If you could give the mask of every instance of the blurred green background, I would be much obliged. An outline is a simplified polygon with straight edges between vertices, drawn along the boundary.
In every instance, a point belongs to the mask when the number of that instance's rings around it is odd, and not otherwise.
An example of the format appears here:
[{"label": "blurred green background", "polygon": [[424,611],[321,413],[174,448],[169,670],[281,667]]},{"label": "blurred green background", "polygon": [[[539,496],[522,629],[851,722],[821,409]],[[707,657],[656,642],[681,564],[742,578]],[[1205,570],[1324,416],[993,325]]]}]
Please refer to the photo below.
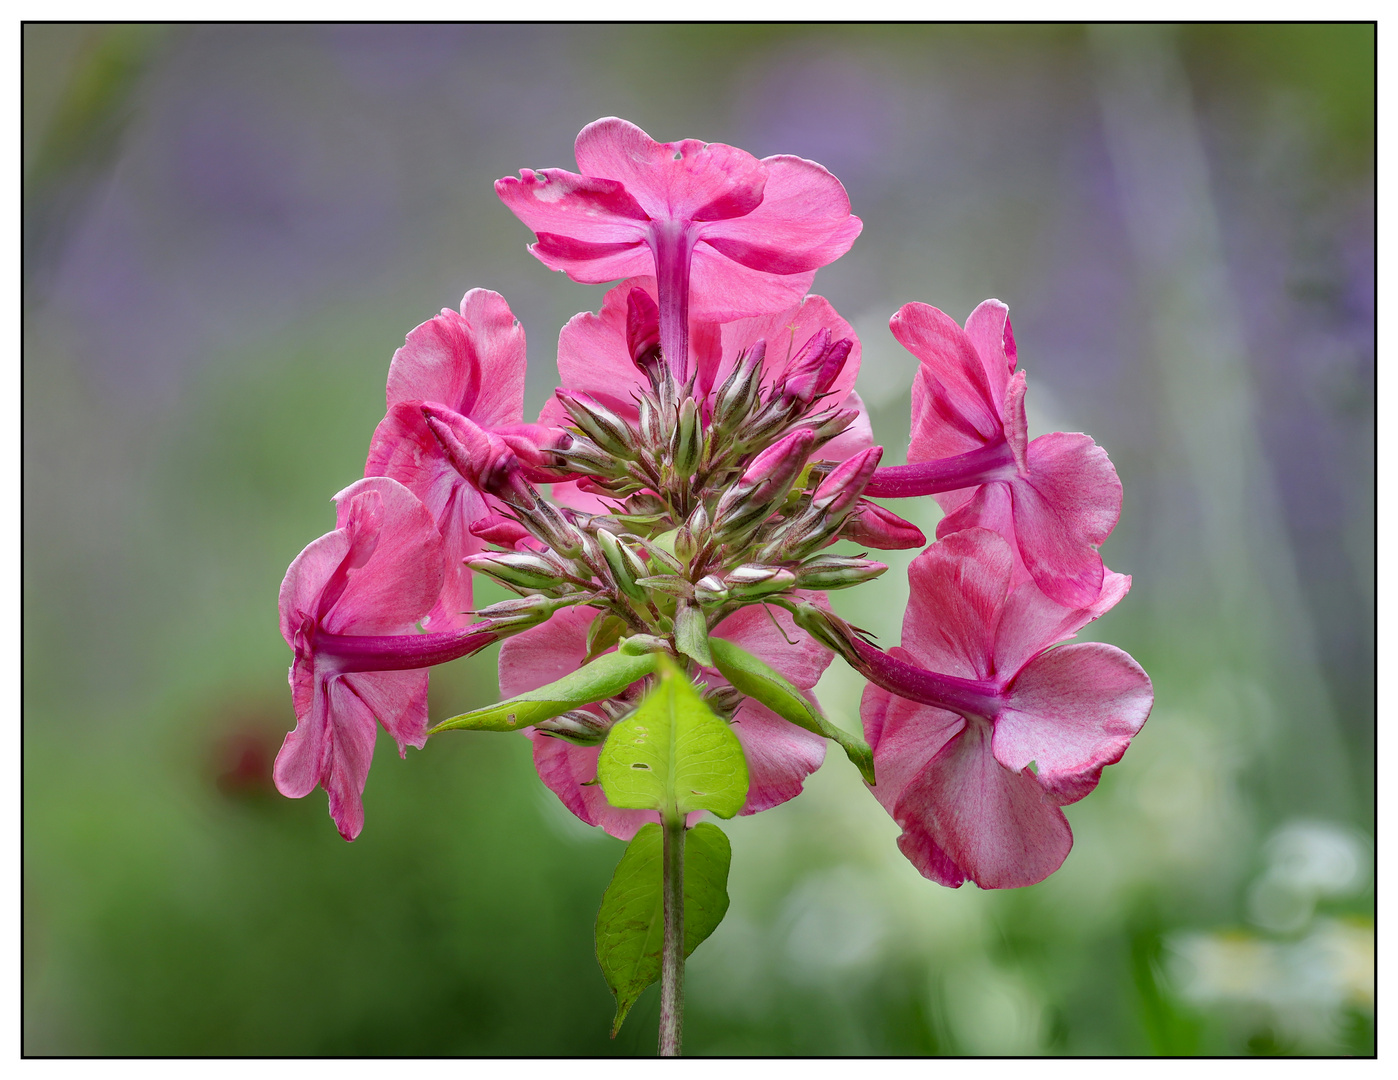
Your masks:
[{"label": "blurred green background", "polygon": [[[1067,811],[1077,842],[1063,869],[1039,887],[1004,893],[944,889],[920,878],[895,849],[896,828],[835,754],[793,803],[725,826],[734,848],[729,917],[690,962],[686,1050],[692,1054],[1178,1054],[1371,1053],[1373,1044],[1374,538],[1374,27],[796,26],[24,26],[24,1050],[29,1054],[647,1054],[656,1046],[654,989],[610,1042],[611,999],[592,956],[591,921],[622,844],[576,822],[537,781],[522,737],[446,736],[401,762],[382,738],[366,794],[367,828],[353,845],[336,836],[322,793],[291,802],[272,790],[269,767],[292,717],[275,601],[282,573],[303,545],[334,526],[330,495],[359,476],[392,353],[408,330],[477,285],[505,294],[530,336],[529,414],[552,392],[557,329],[604,292],[549,273],[523,251],[529,234],[494,198],[491,182],[522,167],[572,167],[572,137],[597,116],[624,115],[661,139],[692,137],[817,159],[842,179],[866,228],[852,251],[815,283],[862,335],[861,390],[892,462],[903,460],[913,361],[887,333],[888,315],[915,298],[962,318],[987,295],[1011,305],[1034,431],[1086,430],[1109,450],[1126,486],[1125,513],[1103,556],[1136,580],[1130,597],[1091,631],[1129,650],[1154,677],[1154,716],[1094,795]],[[836,604],[887,642],[898,641],[907,557],[883,579]],[[492,699],[494,651],[433,674],[435,718]],[[853,726],[861,684],[834,665],[818,691],[833,717]],[[936,508],[909,511],[931,535]]]}]

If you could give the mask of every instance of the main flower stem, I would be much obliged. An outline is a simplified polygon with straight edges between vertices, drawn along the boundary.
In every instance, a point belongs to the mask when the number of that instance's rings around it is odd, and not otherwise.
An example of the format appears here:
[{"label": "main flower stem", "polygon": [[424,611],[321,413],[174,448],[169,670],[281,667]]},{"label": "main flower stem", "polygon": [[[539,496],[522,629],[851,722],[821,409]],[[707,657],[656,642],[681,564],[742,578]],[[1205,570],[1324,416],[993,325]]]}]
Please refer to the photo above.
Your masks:
[{"label": "main flower stem", "polygon": [[680,1057],[683,1025],[684,935],[684,849],[686,825],[683,814],[666,814],[663,821],[662,885],[663,905],[663,934],[659,1036],[659,1056]]}]

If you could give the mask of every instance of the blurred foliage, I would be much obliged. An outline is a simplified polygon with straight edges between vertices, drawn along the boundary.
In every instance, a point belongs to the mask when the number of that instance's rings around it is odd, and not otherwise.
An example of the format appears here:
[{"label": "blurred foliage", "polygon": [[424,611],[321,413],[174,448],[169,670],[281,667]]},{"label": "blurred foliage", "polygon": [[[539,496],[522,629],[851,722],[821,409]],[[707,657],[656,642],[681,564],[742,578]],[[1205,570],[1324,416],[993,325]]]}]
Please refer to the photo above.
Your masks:
[{"label": "blurred foliage", "polygon": [[[1187,484],[1159,418],[1159,375],[1136,335],[1152,298],[1133,293],[1083,30],[1059,26],[92,27],[25,25],[26,89],[24,447],[24,1049],[27,1054],[628,1055],[654,1052],[657,991],[644,993],[616,1041],[606,1039],[613,1004],[591,949],[596,907],[624,845],[576,822],[535,778],[524,738],[457,732],[399,760],[384,737],[366,790],[367,829],[353,845],[337,838],[320,792],[296,802],[275,794],[269,768],[292,717],[273,606],[284,567],[334,520],[329,496],[355,478],[382,408],[385,364],[409,328],[474,284],[504,291],[532,338],[528,412],[550,391],[552,335],[602,293],[547,274],[524,254],[525,233],[491,197],[488,180],[520,166],[567,165],[572,132],[600,114],[629,115],[662,138],[694,134],[823,159],[848,184],[866,234],[816,286],[853,320],[865,345],[860,387],[891,463],[902,459],[912,366],[880,325],[906,299],[928,299],[960,317],[990,292],[1012,300],[1034,431],[1085,428],[1110,450],[1127,486],[1127,511],[1106,555],[1137,587],[1098,634],[1129,649],[1156,679],[1156,714],[1092,797],[1069,809],[1077,844],[1062,872],[1012,894],[942,889],[918,877],[895,848],[897,830],[837,752],[793,803],[724,825],[733,845],[729,916],[689,963],[686,1047],[690,1054],[1372,1054],[1372,874],[1368,871],[1372,753],[1372,563],[1360,538],[1372,511],[1372,292],[1373,26],[1198,26],[1175,35],[1217,179],[1229,254],[1250,333],[1272,328],[1323,367],[1297,368],[1264,338],[1253,371],[1266,404],[1300,459],[1300,503],[1334,495],[1321,525],[1291,509],[1258,527],[1266,550],[1293,553],[1318,638],[1354,635],[1320,660],[1341,716],[1294,715],[1241,660],[1223,622],[1169,605],[1201,586],[1160,569],[1194,526],[1161,512]],[[891,553],[880,585],[833,597],[838,611],[896,642],[909,553]],[[493,700],[495,649],[433,672],[431,714],[438,719]],[[1305,791],[1279,784],[1299,724],[1334,732],[1350,754],[1345,769],[1313,768]],[[1349,877],[1308,878],[1267,845],[1297,813],[1316,819],[1315,865],[1354,864]],[[833,720],[853,728],[862,683],[835,664],[818,691]],[[1265,986],[1227,966],[1236,954],[1283,966]],[[1295,665],[1271,626],[1256,625],[1254,651]],[[1304,302],[1268,277],[1278,266],[1315,284]],[[907,511],[932,536],[936,507]],[[1310,552],[1343,551],[1324,573]]]}]

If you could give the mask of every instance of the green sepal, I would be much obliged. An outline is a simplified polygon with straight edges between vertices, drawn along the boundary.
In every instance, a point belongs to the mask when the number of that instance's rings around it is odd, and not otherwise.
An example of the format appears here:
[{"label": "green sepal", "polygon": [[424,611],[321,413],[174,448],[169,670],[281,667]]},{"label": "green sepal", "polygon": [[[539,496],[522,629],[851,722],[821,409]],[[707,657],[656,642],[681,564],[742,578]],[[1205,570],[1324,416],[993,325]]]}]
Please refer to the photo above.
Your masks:
[{"label": "green sepal", "polygon": [[597,777],[610,804],[618,808],[656,810],[666,819],[698,810],[708,810],[723,818],[732,818],[744,804],[748,787],[748,770],[739,741],[726,722],[711,710],[685,674],[665,655],[656,652],[658,680],[636,710],[610,729],[598,760]]},{"label": "green sepal", "polygon": [[[663,833],[660,824],[644,824],[629,844],[604,895],[595,926],[596,955],[605,978],[616,999],[617,1009],[611,1033],[614,1039],[634,1002],[661,975],[663,938]],[[686,831],[684,858],[684,953],[687,958],[720,924],[730,904],[726,888],[732,852],[727,836],[715,825],[705,822]]]},{"label": "green sepal", "polygon": [[870,785],[875,783],[872,752],[865,742],[830,723],[800,690],[761,660],[729,641],[721,638],[710,638],[709,643],[716,669],[740,692],[766,706],[790,722],[836,742]]},{"label": "green sepal", "polygon": [[613,697],[655,670],[657,653],[632,654],[618,651],[601,656],[560,680],[509,700],[450,718],[430,729],[429,735],[456,729],[498,731],[516,731],[559,715],[577,707]]},{"label": "green sepal", "polygon": [[617,644],[628,628],[627,623],[617,615],[609,613],[601,613],[589,626],[586,642],[586,652],[584,663],[590,662]]},{"label": "green sepal", "polygon": [[690,602],[680,601],[677,605],[674,623],[674,635],[676,647],[679,652],[704,666],[712,668],[715,664],[709,646],[709,639],[706,616],[700,607]]}]

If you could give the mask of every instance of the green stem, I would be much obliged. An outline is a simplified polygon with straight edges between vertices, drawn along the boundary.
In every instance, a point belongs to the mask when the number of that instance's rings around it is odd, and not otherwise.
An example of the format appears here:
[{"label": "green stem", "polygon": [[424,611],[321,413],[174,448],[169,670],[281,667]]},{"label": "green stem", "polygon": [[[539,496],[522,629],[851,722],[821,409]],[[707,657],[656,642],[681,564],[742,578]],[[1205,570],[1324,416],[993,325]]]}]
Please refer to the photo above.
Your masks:
[{"label": "green stem", "polygon": [[684,816],[666,814],[663,823],[663,937],[659,1034],[659,1056],[680,1057],[683,1024],[684,936],[684,847],[686,826]]}]

